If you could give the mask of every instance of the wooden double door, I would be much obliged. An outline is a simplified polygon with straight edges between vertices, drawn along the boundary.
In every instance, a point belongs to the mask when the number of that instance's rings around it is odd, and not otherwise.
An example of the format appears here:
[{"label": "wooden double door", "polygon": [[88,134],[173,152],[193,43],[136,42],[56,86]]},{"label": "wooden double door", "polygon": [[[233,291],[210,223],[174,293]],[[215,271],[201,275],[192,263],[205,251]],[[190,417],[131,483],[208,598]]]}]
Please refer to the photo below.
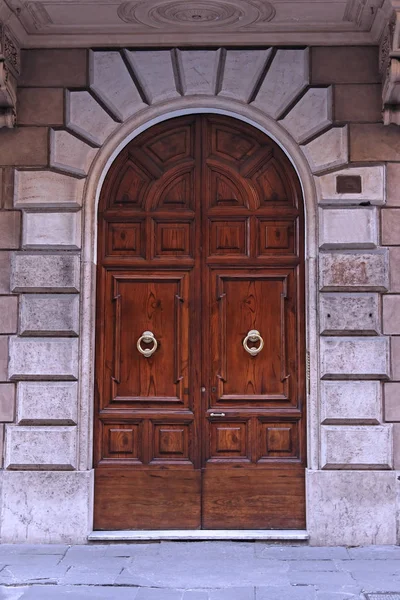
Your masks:
[{"label": "wooden double door", "polygon": [[97,320],[95,467],[95,529],[221,529],[302,528],[305,524],[304,476],[305,466],[305,381],[303,213],[300,186],[287,157],[270,138],[247,124],[224,116],[206,114],[181,117],[164,122],[144,132],[126,146],[111,167],[101,192],[99,215]]}]

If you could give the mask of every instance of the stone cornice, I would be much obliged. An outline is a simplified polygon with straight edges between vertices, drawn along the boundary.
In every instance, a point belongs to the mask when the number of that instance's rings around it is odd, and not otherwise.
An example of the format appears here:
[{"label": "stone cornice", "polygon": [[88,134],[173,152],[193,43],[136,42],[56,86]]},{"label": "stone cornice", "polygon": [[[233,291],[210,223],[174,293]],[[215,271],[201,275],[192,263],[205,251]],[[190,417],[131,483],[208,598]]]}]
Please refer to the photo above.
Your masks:
[{"label": "stone cornice", "polygon": [[17,43],[13,35],[7,26],[0,22],[0,127],[6,127],[10,128],[14,126],[16,121],[17,82],[18,77],[20,73],[20,51]]}]

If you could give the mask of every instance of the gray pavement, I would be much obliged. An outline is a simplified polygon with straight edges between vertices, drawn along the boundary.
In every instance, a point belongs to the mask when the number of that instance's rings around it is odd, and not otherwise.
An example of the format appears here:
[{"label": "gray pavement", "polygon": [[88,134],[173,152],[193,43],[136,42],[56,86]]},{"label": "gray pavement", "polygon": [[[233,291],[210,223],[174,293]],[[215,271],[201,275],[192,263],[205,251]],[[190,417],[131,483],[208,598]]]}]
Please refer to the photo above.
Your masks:
[{"label": "gray pavement", "polygon": [[400,546],[377,546],[350,548],[338,547],[310,547],[306,545],[278,545],[259,542],[155,542],[149,543],[113,544],[76,546],[60,545],[0,545],[0,600],[50,600],[55,599],[84,600],[350,600],[400,600]]}]

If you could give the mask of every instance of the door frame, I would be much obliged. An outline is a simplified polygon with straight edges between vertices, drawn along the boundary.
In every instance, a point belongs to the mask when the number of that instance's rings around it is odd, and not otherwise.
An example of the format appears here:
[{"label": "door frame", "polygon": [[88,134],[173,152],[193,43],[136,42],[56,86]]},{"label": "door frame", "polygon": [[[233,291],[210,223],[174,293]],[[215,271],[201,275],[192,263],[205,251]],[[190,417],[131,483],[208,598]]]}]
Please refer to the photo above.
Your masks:
[{"label": "door frame", "polygon": [[[317,192],[308,162],[301,148],[277,122],[259,110],[236,101],[213,97],[215,98],[183,98],[145,109],[124,123],[106,142],[99,151],[92,165],[86,182],[83,200],[83,229],[82,252],[81,289],[82,299],[81,316],[79,376],[79,415],[78,470],[93,470],[94,380],[96,294],[97,215],[100,192],[107,173],[116,157],[129,142],[145,130],[162,121],[189,114],[204,113],[222,114],[248,123],[275,141],[288,157],[298,176],[303,194],[305,231],[305,315],[308,382],[306,398],[307,426],[307,470],[319,469],[319,440],[320,436],[319,413],[319,328],[317,311],[318,273]],[[309,508],[306,488],[306,513]],[[93,499],[90,513],[93,514]]]}]

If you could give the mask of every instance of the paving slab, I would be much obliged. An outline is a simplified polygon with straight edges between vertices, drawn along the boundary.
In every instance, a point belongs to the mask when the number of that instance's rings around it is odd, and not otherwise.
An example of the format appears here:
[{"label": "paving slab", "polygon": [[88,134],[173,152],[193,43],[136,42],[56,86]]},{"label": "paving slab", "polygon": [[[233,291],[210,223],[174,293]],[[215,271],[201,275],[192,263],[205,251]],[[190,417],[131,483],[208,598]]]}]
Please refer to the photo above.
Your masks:
[{"label": "paving slab", "polygon": [[[41,586],[32,586],[28,588],[10,588],[5,590],[1,590],[0,593],[10,594],[8,595],[0,596],[0,600],[136,600],[139,589],[130,588],[120,588],[93,586],[63,586],[43,585]],[[20,596],[11,594],[16,594],[23,590]]]},{"label": "paving slab", "polygon": [[260,558],[265,558],[283,560],[324,560],[343,559],[350,558],[346,547],[322,547],[300,546],[270,546],[262,544],[255,544],[255,548],[256,556]]}]

